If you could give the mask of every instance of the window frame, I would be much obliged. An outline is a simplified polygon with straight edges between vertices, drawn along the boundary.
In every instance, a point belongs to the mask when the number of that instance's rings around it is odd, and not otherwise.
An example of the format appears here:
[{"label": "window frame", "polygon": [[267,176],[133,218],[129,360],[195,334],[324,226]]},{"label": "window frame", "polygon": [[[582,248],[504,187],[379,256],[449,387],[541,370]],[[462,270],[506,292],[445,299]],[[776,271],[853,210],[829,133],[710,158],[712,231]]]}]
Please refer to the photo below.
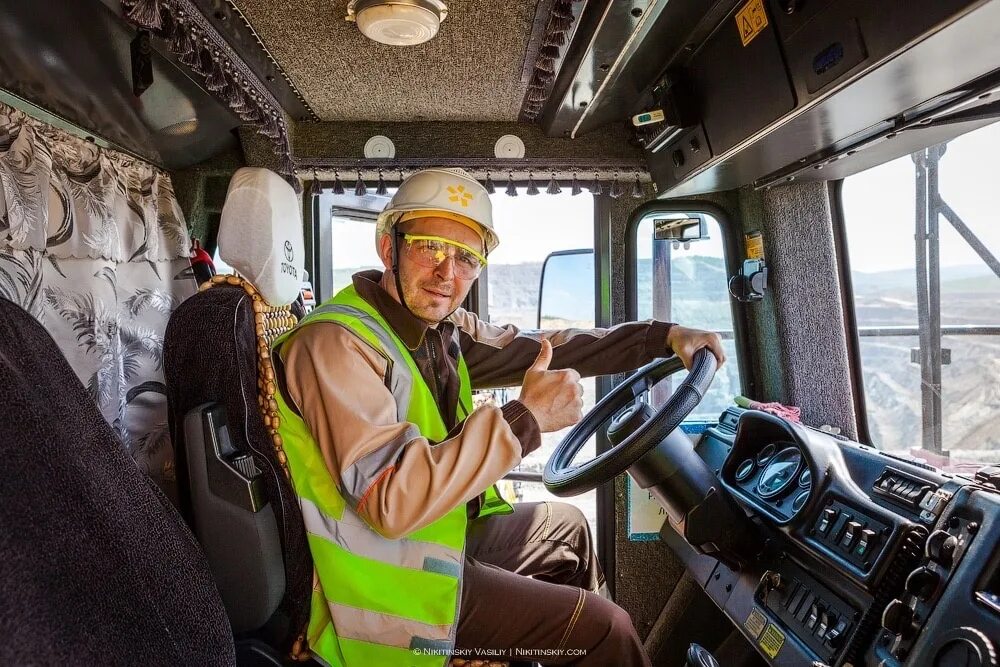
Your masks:
[{"label": "window frame", "polygon": [[839,284],[841,295],[841,308],[845,329],[845,338],[847,345],[847,357],[855,417],[855,431],[858,442],[877,448],[870,434],[862,364],[860,353],[860,338],[858,327],[846,224],[843,205],[843,190],[844,178],[829,183],[828,190]]},{"label": "window frame", "polygon": [[[717,221],[723,238],[724,264],[730,276],[738,274],[745,253],[744,240],[729,214],[721,207],[709,202],[696,200],[653,200],[642,205],[632,212],[625,229],[625,271],[626,321],[636,321],[638,315],[637,290],[637,232],[642,220],[653,214],[690,213],[710,215]],[[756,378],[752,374],[751,353],[747,335],[748,327],[746,307],[728,295],[733,324],[733,339],[737,354],[736,362],[740,378],[741,392],[753,396],[758,385]]]}]

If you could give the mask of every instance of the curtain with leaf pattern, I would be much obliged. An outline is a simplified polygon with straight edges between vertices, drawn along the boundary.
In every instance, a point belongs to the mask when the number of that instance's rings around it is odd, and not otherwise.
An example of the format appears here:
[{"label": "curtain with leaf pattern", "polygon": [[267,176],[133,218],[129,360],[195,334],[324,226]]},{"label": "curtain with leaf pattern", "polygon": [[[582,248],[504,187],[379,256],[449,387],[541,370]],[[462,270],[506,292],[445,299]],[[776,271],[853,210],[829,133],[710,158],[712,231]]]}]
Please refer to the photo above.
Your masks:
[{"label": "curtain with leaf pattern", "polygon": [[[175,499],[174,457],[168,431],[162,364],[163,335],[172,310],[198,289],[189,264],[190,239],[168,175],[140,160],[99,147],[0,103],[0,296],[19,304],[46,327],[138,465]],[[52,406],[52,419],[75,406]]]}]

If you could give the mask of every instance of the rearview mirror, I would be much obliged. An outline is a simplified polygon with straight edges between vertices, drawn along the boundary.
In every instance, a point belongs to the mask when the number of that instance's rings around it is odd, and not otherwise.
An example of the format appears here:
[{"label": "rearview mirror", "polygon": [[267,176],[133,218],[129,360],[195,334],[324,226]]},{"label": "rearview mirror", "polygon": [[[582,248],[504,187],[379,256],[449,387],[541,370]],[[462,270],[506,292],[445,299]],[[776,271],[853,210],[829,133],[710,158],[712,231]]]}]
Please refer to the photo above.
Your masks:
[{"label": "rearview mirror", "polygon": [[539,288],[538,311],[536,326],[541,329],[580,327],[590,328],[594,325],[595,313],[594,252],[587,249],[554,252],[548,255],[543,263]]},{"label": "rearview mirror", "polygon": [[698,217],[687,217],[683,218],[653,219],[653,236],[654,240],[676,241],[686,243],[703,239],[708,237],[707,225],[703,219]]}]

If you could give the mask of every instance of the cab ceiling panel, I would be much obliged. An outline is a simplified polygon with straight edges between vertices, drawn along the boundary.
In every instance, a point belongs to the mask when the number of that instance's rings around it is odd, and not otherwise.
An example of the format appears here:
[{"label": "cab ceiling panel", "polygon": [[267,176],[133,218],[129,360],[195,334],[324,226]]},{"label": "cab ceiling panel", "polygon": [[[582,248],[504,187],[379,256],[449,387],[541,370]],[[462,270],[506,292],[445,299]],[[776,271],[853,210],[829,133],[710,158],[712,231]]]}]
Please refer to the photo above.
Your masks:
[{"label": "cab ceiling panel", "polygon": [[345,20],[348,0],[303,0],[296,2],[277,2],[273,0],[233,0],[262,42],[319,118],[325,121],[518,121],[527,86],[526,55],[539,2],[527,1],[448,0],[448,15],[435,38],[420,45],[404,47],[387,46],[365,38],[354,24]]},{"label": "cab ceiling panel", "polygon": [[581,29],[589,38],[573,42],[542,119],[542,126],[550,136],[580,136],[609,123],[617,123],[639,105],[649,83],[662,72],[666,63],[682,52],[691,53],[741,0],[715,0],[711,2],[682,0],[616,0],[607,4],[588,3]]},{"label": "cab ceiling panel", "polygon": [[[676,197],[751,184],[761,186],[793,180],[830,178],[823,168],[837,162],[837,176],[855,172],[873,163],[958,134],[984,122],[991,112],[987,95],[998,88],[991,72],[1000,66],[1000,0],[899,0],[875,3],[864,0],[749,0],[739,3],[698,46],[663,58],[664,72],[649,85],[627,114],[658,107],[666,110],[667,122],[643,128],[640,139],[646,143],[651,172],[661,191]],[[884,146],[903,134],[907,137],[893,148]]]},{"label": "cab ceiling panel", "polygon": [[14,95],[6,101],[27,108],[33,105],[80,129],[162,167],[181,168],[202,161],[236,143],[231,131],[239,122],[170,61],[155,50],[151,51],[153,83],[139,98],[133,94],[130,44],[137,33],[111,7],[97,0],[48,0],[43,4],[18,0],[0,0],[0,88]]}]

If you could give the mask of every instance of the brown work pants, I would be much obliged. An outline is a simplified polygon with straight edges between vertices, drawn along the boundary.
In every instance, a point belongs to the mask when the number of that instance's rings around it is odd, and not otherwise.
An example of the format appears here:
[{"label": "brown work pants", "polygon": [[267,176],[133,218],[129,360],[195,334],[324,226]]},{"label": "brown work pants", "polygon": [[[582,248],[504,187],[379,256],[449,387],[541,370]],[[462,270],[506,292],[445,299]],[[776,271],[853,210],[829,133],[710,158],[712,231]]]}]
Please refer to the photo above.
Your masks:
[{"label": "brown work pants", "polygon": [[500,661],[535,661],[545,665],[612,666],[618,667],[647,666],[651,664],[627,613],[597,592],[605,583],[594,550],[588,523],[579,509],[564,503],[516,503],[514,513],[474,520],[470,523],[455,657],[477,657]]}]

